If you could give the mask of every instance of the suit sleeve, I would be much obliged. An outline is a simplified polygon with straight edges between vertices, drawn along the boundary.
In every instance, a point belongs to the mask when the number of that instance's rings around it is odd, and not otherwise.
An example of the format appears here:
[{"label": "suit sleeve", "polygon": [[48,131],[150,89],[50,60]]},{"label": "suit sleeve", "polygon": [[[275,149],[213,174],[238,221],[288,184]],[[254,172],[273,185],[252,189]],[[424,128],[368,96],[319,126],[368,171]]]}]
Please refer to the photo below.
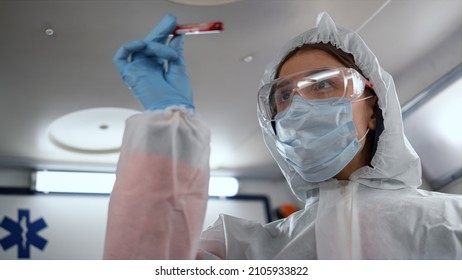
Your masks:
[{"label": "suit sleeve", "polygon": [[194,259],[198,250],[199,240],[203,225],[208,196],[210,141],[210,130],[196,117],[192,111],[181,108],[167,108],[169,109],[142,113],[127,120],[121,152],[117,168],[115,185],[110,199],[104,253],[104,259]]}]

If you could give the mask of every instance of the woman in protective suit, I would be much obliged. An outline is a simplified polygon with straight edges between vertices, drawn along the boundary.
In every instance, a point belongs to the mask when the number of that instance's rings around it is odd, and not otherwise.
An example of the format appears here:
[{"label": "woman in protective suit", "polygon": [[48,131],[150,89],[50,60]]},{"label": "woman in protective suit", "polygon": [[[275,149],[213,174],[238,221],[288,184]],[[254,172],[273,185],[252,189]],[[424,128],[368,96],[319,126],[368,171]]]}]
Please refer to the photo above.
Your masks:
[{"label": "woman in protective suit", "polygon": [[[290,41],[265,71],[258,95],[258,116],[266,145],[277,162],[296,197],[305,203],[305,208],[286,218],[265,225],[222,214],[215,223],[201,233],[206,208],[209,173],[210,134],[207,126],[195,116],[191,90],[183,58],[183,37],[179,36],[166,43],[176,24],[176,18],[168,14],[143,41],[129,42],[122,46],[113,59],[124,80],[147,111],[128,119],[114,188],[110,202],[104,258],[113,259],[396,259],[462,259],[462,197],[419,190],[421,182],[420,160],[403,133],[400,105],[391,76],[380,67],[377,59],[357,34],[336,25],[326,13],[318,15],[317,26]],[[163,64],[163,60],[168,60],[168,71]]]}]

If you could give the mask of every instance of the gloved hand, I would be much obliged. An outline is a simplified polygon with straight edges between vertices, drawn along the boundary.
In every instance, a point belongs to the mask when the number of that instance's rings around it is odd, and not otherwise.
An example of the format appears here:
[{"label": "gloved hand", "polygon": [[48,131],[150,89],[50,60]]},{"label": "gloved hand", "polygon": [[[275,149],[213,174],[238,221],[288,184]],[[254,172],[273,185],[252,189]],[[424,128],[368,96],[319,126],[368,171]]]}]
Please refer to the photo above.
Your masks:
[{"label": "gloved hand", "polygon": [[114,56],[113,61],[121,74],[122,78],[146,110],[152,111],[153,110],[164,109],[173,105],[182,105],[188,108],[194,109],[192,91],[188,74],[186,70],[183,54],[184,35],[176,36],[168,43],[169,36],[176,27],[176,17],[167,13],[161,21],[147,36],[143,41],[131,41],[121,46]]}]

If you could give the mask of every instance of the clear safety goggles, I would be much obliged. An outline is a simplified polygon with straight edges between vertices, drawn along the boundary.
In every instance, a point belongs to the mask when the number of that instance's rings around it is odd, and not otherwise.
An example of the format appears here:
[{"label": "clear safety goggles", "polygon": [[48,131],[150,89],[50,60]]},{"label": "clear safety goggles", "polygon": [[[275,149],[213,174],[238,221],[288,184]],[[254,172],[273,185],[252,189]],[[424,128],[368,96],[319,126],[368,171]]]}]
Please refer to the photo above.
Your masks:
[{"label": "clear safety goggles", "polygon": [[279,78],[263,86],[258,93],[258,110],[266,120],[272,121],[277,114],[283,111],[291,105],[294,95],[298,95],[307,100],[317,100],[324,99],[332,104],[348,100],[352,101],[358,99],[363,93],[366,87],[373,90],[373,85],[359,73],[355,69],[349,68],[335,68],[333,69],[321,69],[304,71],[287,76]]}]

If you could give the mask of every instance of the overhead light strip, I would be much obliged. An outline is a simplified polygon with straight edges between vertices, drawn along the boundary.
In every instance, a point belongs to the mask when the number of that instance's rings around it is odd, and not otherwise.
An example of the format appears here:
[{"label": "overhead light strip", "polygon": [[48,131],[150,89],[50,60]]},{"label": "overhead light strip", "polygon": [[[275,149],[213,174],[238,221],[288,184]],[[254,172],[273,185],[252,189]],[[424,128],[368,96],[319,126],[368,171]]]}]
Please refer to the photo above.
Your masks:
[{"label": "overhead light strip", "polygon": [[[37,171],[35,179],[35,191],[45,193],[68,193],[91,194],[110,194],[112,190],[116,178],[114,173],[73,172],[55,171]],[[226,197],[235,196],[239,190],[238,180],[233,177],[211,177],[209,187],[209,196],[220,197]]]}]

